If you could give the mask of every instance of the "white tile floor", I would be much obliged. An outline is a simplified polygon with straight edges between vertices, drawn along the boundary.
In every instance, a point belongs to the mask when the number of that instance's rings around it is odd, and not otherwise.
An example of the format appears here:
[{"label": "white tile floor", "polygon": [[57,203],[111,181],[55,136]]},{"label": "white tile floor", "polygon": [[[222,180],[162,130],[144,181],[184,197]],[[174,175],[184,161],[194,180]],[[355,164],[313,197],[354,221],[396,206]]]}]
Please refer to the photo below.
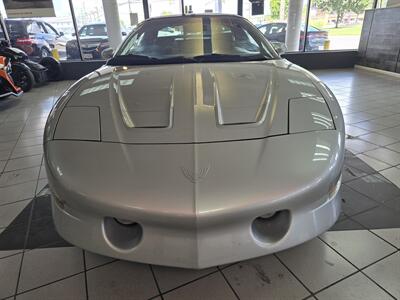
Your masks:
[{"label": "white tile floor", "polygon": [[297,247],[275,254],[230,265],[200,270],[188,270],[124,262],[96,255],[64,244],[34,245],[30,241],[41,237],[43,226],[51,226],[51,221],[36,216],[36,208],[43,204],[37,200],[31,209],[31,200],[47,183],[42,160],[42,135],[47,116],[55,100],[71,82],[60,82],[36,89],[17,100],[9,100],[0,102],[0,248],[7,232],[7,243],[25,246],[20,248],[0,249],[0,299],[232,299],[373,299],[395,299],[400,297],[400,169],[400,80],[355,70],[328,70],[316,72],[336,94],[345,114],[347,133],[351,136],[346,142],[346,148],[359,158],[349,157],[345,169],[343,214],[334,231],[330,231],[315,239]]}]

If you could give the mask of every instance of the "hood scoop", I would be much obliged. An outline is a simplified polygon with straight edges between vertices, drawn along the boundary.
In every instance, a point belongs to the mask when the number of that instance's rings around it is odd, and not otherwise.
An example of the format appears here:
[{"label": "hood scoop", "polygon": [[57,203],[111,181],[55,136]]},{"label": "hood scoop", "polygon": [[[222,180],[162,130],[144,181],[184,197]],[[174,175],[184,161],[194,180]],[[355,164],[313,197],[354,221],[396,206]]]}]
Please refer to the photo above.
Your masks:
[{"label": "hood scoop", "polygon": [[114,77],[114,85],[115,95],[117,98],[124,124],[129,128],[167,128],[172,126],[173,114],[173,102],[174,78],[168,70],[165,69],[158,72],[151,72],[151,74],[145,71],[131,71],[120,74]]},{"label": "hood scoop", "polygon": [[265,119],[270,96],[269,89],[270,83],[265,73],[265,70],[259,69],[245,70],[242,66],[234,65],[228,65],[221,69],[217,67],[210,68],[210,73],[213,79],[214,103],[217,119],[217,125],[241,125],[258,123]]}]

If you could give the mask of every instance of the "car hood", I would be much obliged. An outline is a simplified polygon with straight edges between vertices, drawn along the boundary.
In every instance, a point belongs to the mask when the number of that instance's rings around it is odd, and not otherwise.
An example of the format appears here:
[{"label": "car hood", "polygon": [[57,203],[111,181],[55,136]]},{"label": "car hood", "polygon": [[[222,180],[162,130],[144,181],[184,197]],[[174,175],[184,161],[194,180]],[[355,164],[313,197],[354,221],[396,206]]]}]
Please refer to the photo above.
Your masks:
[{"label": "car hood", "polygon": [[[84,80],[68,102],[66,107],[85,110],[89,107],[99,108],[100,116],[97,120],[100,124],[101,141],[128,143],[195,143],[263,138],[269,136],[288,134],[288,113],[289,99],[321,97],[320,93],[311,80],[302,69],[284,60],[272,60],[270,61],[256,62],[181,64],[117,67],[105,66],[89,76]],[[85,112],[70,116],[79,122],[78,117],[85,119]]]}]

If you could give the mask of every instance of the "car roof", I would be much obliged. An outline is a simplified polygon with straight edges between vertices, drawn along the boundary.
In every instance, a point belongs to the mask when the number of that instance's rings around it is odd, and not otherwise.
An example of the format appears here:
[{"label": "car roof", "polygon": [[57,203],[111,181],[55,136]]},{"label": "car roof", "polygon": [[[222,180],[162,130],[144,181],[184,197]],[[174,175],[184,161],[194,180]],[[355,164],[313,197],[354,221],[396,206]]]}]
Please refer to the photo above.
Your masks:
[{"label": "car roof", "polygon": [[269,22],[271,23],[260,24],[256,27],[260,27],[270,25],[285,25],[288,23],[284,22]]},{"label": "car roof", "polygon": [[82,27],[87,26],[106,26],[106,24],[104,23],[89,23],[91,24],[86,24],[82,25]]}]

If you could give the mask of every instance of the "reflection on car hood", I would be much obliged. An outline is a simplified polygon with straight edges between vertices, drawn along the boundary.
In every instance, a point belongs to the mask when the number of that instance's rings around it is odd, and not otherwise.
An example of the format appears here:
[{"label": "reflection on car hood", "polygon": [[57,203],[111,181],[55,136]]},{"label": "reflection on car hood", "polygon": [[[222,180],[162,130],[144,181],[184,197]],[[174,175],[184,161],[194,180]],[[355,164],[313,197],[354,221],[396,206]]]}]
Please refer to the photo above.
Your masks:
[{"label": "reflection on car hood", "polygon": [[288,133],[288,101],[293,98],[308,97],[322,97],[305,73],[299,72],[299,68],[283,60],[260,62],[216,63],[118,67],[106,66],[92,74],[80,87],[69,102],[67,106],[91,106],[100,108],[101,124],[101,140],[106,141],[129,143],[188,143],[251,139]]}]

